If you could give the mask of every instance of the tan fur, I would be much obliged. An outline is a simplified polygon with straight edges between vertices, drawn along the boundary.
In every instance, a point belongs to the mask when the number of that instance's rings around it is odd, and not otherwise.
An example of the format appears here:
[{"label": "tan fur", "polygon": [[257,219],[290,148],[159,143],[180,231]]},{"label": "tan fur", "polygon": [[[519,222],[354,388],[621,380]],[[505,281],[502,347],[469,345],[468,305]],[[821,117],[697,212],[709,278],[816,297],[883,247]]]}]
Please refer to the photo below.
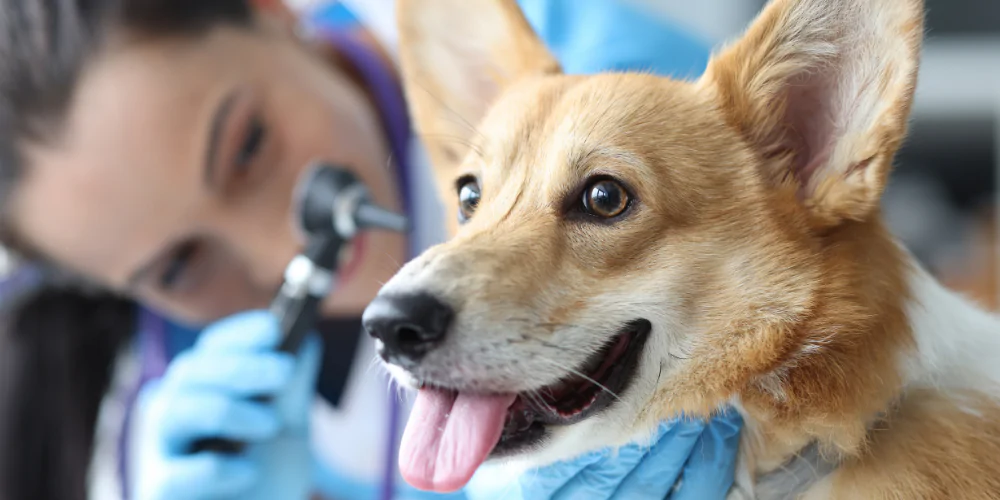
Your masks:
[{"label": "tan fur", "polygon": [[[908,313],[912,261],[896,244],[881,221],[878,203],[906,128],[915,83],[923,20],[920,0],[773,0],[741,39],[715,57],[704,76],[696,82],[680,82],[643,74],[564,75],[524,20],[513,0],[401,0],[399,4],[402,71],[418,130],[427,143],[451,221],[456,216],[456,179],[474,174],[482,184],[482,200],[475,216],[449,239],[409,264],[395,282],[420,282],[461,309],[453,356],[432,357],[437,374],[466,370],[463,343],[477,346],[478,352],[531,347],[533,355],[578,356],[566,340],[584,343],[628,309],[656,315],[654,334],[664,353],[654,391],[631,425],[641,429],[680,412],[707,415],[724,403],[737,400],[747,415],[743,451],[758,473],[775,469],[813,439],[847,463],[813,492],[839,498],[997,498],[1000,467],[1000,412],[992,387],[970,387],[962,397],[929,387],[912,387],[899,361],[917,354]],[[576,189],[593,173],[612,173],[636,193],[637,207],[627,219],[613,224],[582,222],[566,213]],[[523,390],[518,379],[464,377],[463,383],[476,390]],[[829,112],[831,132],[813,114]]]},{"label": "tan fur", "polygon": [[901,403],[896,417],[872,432],[868,451],[849,460],[832,479],[832,497],[837,498],[928,499],[958,498],[967,499],[996,499],[1000,494],[1000,478],[997,474],[997,458],[1000,454],[1000,406],[995,399],[975,393],[943,394],[927,390],[910,392]]}]

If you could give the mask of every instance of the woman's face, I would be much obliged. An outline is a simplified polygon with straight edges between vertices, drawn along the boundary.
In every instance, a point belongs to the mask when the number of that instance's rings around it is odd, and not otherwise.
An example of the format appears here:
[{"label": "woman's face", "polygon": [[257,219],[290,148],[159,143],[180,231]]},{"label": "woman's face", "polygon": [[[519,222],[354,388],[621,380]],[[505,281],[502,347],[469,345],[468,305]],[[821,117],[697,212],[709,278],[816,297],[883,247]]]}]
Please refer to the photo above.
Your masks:
[{"label": "woman's face", "polygon": [[[295,228],[291,210],[293,189],[301,173],[316,159],[351,166],[383,205],[399,209],[394,173],[389,169],[387,148],[372,103],[352,81],[298,42],[284,25],[265,23],[269,26],[252,29],[219,28],[199,39],[150,41],[111,48],[90,64],[80,82],[64,128],[53,142],[28,146],[25,175],[12,200],[13,227],[32,247],[69,268],[187,321],[204,322],[241,310],[266,306],[280,284],[284,267],[304,243]],[[362,238],[342,280],[326,307],[327,314],[358,313],[405,257],[405,240],[399,235],[371,233]]]}]

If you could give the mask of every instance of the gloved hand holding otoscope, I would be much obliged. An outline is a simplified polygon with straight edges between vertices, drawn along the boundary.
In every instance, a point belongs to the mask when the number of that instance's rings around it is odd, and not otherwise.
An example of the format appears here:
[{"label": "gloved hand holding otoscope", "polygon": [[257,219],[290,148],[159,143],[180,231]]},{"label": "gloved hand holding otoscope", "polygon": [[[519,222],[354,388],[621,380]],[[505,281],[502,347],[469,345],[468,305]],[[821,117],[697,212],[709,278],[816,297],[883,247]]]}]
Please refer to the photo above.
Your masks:
[{"label": "gloved hand holding otoscope", "polygon": [[176,357],[160,380],[146,384],[138,400],[138,461],[129,497],[138,500],[168,500],[194,498],[237,498],[249,500],[308,498],[314,487],[309,421],[322,359],[321,340],[313,334],[319,320],[319,306],[336,286],[338,268],[342,265],[342,252],[360,230],[377,229],[404,232],[407,228],[406,218],[373,204],[365,186],[347,169],[319,163],[304,171],[296,185],[292,211],[306,239],[303,250],[286,265],[282,284],[268,311],[245,311],[212,323],[200,332],[195,346]]},{"label": "gloved hand holding otoscope", "polygon": [[[405,217],[376,205],[371,199],[367,189],[355,175],[346,169],[320,163],[305,171],[296,189],[295,212],[300,228],[308,238],[305,249],[290,262],[285,270],[283,284],[268,310],[279,320],[281,337],[280,351],[295,354],[318,319],[318,308],[325,297],[333,290],[342,250],[360,230],[377,229],[405,232],[408,224]],[[244,449],[244,443],[220,438],[206,438],[196,441],[192,446],[191,453],[206,451],[224,453],[238,453]]]}]

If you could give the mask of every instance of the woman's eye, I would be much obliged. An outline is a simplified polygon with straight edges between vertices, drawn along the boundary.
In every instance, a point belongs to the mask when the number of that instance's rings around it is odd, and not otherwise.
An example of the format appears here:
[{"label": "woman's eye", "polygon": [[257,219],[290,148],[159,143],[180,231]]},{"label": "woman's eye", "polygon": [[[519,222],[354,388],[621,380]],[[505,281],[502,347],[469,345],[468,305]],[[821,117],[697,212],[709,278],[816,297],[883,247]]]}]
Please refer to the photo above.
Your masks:
[{"label": "woman's eye", "polygon": [[246,135],[236,158],[236,166],[240,171],[244,170],[251,164],[258,154],[265,139],[267,130],[261,119],[255,115],[251,122]]},{"label": "woman's eye", "polygon": [[188,242],[180,246],[170,259],[159,280],[160,288],[169,291],[175,289],[178,285],[185,277],[198,250],[197,243],[193,242]]},{"label": "woman's eye", "polygon": [[588,185],[583,194],[582,204],[585,212],[596,217],[607,219],[614,218],[625,212],[631,204],[631,198],[624,186],[614,179],[603,178],[593,181]]},{"label": "woman's eye", "polygon": [[475,179],[467,179],[459,182],[459,216],[462,223],[470,219],[474,213],[479,203],[481,196],[480,186]]}]

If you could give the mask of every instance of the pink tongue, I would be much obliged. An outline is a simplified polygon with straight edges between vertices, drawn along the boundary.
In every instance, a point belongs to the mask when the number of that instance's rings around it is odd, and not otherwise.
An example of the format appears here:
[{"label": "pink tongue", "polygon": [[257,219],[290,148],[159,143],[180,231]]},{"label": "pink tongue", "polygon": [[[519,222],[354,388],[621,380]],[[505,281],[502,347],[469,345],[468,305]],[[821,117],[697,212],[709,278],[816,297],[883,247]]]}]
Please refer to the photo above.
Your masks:
[{"label": "pink tongue", "polygon": [[517,395],[477,395],[430,389],[420,389],[402,439],[399,462],[401,472],[405,480],[418,489],[447,493],[461,489],[471,478],[477,469],[485,460],[500,438],[508,409]]}]

